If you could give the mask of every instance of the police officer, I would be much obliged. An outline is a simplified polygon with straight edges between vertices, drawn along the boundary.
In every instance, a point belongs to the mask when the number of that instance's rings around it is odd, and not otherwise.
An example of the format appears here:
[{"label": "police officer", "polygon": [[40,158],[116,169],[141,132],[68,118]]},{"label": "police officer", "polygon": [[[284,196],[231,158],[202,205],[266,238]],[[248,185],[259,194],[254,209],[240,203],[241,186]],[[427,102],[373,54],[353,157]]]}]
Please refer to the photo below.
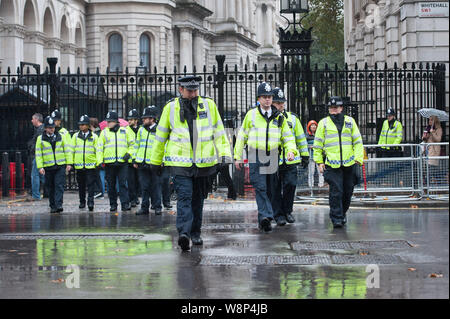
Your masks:
[{"label": "police officer", "polygon": [[315,135],[314,146],[314,160],[319,166],[320,173],[323,173],[325,181],[329,184],[329,194],[330,216],[334,228],[341,228],[347,223],[346,214],[350,205],[356,178],[357,165],[363,165],[364,152],[362,140],[357,124],[353,118],[342,113],[343,109],[343,100],[339,97],[331,97],[328,104],[329,108],[329,115],[318,123],[318,127]]},{"label": "police officer", "polygon": [[108,188],[108,193],[110,204],[110,211],[117,211],[117,196],[116,183],[117,177],[119,184],[119,194],[122,211],[127,211],[131,210],[131,206],[129,200],[127,182],[127,178],[128,160],[131,158],[134,151],[134,139],[132,135],[128,133],[125,127],[120,127],[118,115],[114,110],[107,113],[106,119],[108,126],[102,131],[98,140],[97,161],[97,165],[105,164],[105,171]]},{"label": "police officer", "polygon": [[[378,145],[386,144],[401,144],[403,137],[403,127],[400,121],[396,120],[396,113],[392,107],[387,110],[387,118],[384,122],[382,128],[379,138]],[[401,147],[386,147],[381,147],[380,157],[401,157]]]},{"label": "police officer", "polygon": [[88,115],[82,115],[78,121],[79,131],[73,134],[72,138],[73,154],[73,164],[76,172],[79,194],[80,203],[79,208],[82,209],[86,207],[86,186],[88,189],[88,196],[87,203],[89,211],[93,211],[94,207],[95,184],[97,176],[96,167],[97,159],[96,152],[98,136],[90,131],[90,119]]},{"label": "police officer", "polygon": [[[133,165],[133,159],[131,158],[129,159],[128,174],[128,179],[127,177],[128,185],[128,189],[129,199],[132,207],[136,207],[139,203],[138,196],[138,184],[139,182],[138,171]],[[127,133],[133,137],[134,142],[136,142],[139,129],[138,120],[139,122],[139,113],[135,108],[129,111],[127,119],[130,125],[126,127]]]},{"label": "police officer", "polygon": [[295,192],[297,184],[297,165],[301,162],[302,166],[304,169],[308,166],[309,158],[308,148],[306,138],[299,118],[294,113],[285,111],[285,105],[286,99],[283,91],[279,88],[275,88],[274,91],[273,104],[283,115],[295,139],[297,147],[300,153],[300,156],[296,156],[293,161],[287,161],[284,147],[280,151],[280,158],[278,174],[275,174],[276,180],[276,188],[274,194],[271,194],[276,197],[272,200],[273,203],[274,217],[278,226],[283,226],[287,223],[293,223],[296,221],[292,215]]},{"label": "police officer", "polygon": [[55,131],[55,122],[52,117],[48,116],[44,119],[44,133],[38,137],[36,141],[35,154],[37,168],[40,174],[45,176],[45,181],[49,194],[50,213],[63,212],[63,197],[65,182],[66,172],[70,171],[72,162],[72,150],[66,143],[66,139],[63,138],[60,133]]},{"label": "police officer", "polygon": [[56,132],[60,134],[65,140],[66,138],[66,141],[70,146],[71,138],[69,131],[66,128],[62,127],[62,116],[61,112],[57,109],[51,113],[51,117],[52,117],[55,123],[55,128]]},{"label": "police officer", "polygon": [[249,110],[246,115],[239,131],[234,150],[235,166],[240,171],[242,163],[242,153],[246,144],[249,148],[249,164],[250,180],[255,190],[258,209],[258,223],[260,228],[265,232],[270,232],[272,229],[271,222],[274,218],[273,203],[274,198],[272,195],[275,190],[275,179],[273,175],[278,171],[279,154],[278,150],[280,146],[285,148],[286,156],[288,161],[293,161],[295,157],[298,153],[292,133],[283,115],[276,107],[272,105],[273,97],[273,91],[271,87],[268,83],[262,83],[258,86],[257,93],[259,105]]},{"label": "police officer", "polygon": [[142,202],[140,210],[135,215],[148,215],[150,206],[149,197],[151,197],[151,202],[152,206],[155,210],[155,215],[161,215],[162,208],[161,203],[161,187],[160,178],[155,170],[151,170],[150,159],[151,154],[156,132],[158,115],[158,109],[154,106],[149,106],[144,109],[142,117],[143,124],[139,129],[137,136],[137,142],[135,145],[134,168],[140,170],[139,176],[142,189]]},{"label": "police officer", "polygon": [[151,157],[151,163],[154,169],[160,172],[164,156],[164,165],[170,167],[170,172],[174,179],[174,184],[177,194],[177,214],[176,225],[179,235],[178,243],[182,250],[190,250],[190,238],[194,245],[202,245],[201,230],[204,199],[207,195],[208,177],[216,172],[216,163],[221,162],[231,162],[231,149],[225,133],[224,127],[215,102],[210,98],[198,96],[201,77],[195,76],[186,76],[178,79],[180,84],[179,91],[181,96],[169,101],[163,109],[157,129]]}]

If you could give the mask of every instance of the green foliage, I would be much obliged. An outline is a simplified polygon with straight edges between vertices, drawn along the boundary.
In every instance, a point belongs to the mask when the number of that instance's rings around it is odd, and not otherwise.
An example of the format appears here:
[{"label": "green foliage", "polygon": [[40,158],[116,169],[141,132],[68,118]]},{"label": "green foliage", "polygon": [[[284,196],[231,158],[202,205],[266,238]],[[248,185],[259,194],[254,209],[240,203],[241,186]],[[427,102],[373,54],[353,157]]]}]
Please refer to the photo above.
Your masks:
[{"label": "green foliage", "polygon": [[151,96],[146,92],[138,92],[137,94],[133,95],[128,95],[127,100],[129,109],[130,108],[142,109],[147,106],[152,104],[153,100],[152,96]]},{"label": "green foliage", "polygon": [[309,0],[310,10],[309,14],[303,19],[303,26],[307,29],[313,26],[312,33],[314,42],[311,47],[311,65],[319,64],[321,67],[326,63],[333,68],[336,62],[340,68],[344,65],[344,31],[343,0]]}]

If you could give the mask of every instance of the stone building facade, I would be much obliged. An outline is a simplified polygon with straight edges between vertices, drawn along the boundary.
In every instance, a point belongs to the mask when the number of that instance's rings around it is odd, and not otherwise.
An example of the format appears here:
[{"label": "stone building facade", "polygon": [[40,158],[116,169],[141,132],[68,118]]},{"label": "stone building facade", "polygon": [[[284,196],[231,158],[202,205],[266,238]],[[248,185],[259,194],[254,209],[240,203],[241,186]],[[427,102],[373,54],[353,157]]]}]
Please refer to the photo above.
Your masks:
[{"label": "stone building facade", "polygon": [[345,60],[351,67],[357,63],[362,65],[367,62],[370,67],[377,63],[387,63],[391,68],[395,62],[400,66],[405,62],[430,62],[449,63],[449,28],[448,1],[422,0],[344,0]]},{"label": "stone building facade", "polygon": [[285,23],[279,14],[279,0],[117,0],[111,1],[101,0],[0,0],[0,72],[4,74],[9,66],[15,71],[22,61],[40,64],[46,68],[46,57],[58,57],[59,65],[64,72],[69,68],[74,71],[79,67],[82,73],[88,67],[92,69],[99,67],[102,73],[108,67],[112,70],[128,68],[133,73],[136,66],[143,65],[152,70],[166,67],[171,70],[175,67],[192,71],[194,65],[201,70],[205,64],[209,70],[215,62],[215,55],[226,54],[226,64],[242,67],[246,64],[271,65],[279,62],[279,50],[277,28]]}]

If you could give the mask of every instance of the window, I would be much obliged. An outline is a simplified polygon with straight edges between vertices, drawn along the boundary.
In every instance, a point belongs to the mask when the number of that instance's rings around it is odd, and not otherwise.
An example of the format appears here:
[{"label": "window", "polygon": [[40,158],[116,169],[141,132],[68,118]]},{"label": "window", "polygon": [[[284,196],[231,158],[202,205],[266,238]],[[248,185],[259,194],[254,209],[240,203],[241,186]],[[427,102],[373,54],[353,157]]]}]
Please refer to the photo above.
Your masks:
[{"label": "window", "polygon": [[116,71],[117,69],[122,72],[123,63],[123,59],[122,38],[120,34],[114,33],[109,38],[109,67],[111,71]]},{"label": "window", "polygon": [[150,39],[148,35],[144,34],[142,34],[140,38],[140,65],[141,65],[147,68],[147,70],[150,70]]}]

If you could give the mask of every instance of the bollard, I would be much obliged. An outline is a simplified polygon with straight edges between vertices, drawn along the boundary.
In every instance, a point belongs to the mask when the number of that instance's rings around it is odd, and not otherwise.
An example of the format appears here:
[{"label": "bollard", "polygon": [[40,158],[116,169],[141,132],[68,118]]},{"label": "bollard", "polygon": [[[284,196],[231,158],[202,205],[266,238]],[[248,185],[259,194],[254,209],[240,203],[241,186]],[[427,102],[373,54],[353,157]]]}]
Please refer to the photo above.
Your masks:
[{"label": "bollard", "polygon": [[16,166],[16,187],[15,191],[16,195],[17,195],[21,194],[22,190],[23,177],[22,174],[22,163],[21,152],[16,152],[16,160],[15,158]]},{"label": "bollard", "polygon": [[2,153],[2,196],[4,197],[8,197],[9,195],[10,176],[9,167],[9,156],[7,152]]}]

